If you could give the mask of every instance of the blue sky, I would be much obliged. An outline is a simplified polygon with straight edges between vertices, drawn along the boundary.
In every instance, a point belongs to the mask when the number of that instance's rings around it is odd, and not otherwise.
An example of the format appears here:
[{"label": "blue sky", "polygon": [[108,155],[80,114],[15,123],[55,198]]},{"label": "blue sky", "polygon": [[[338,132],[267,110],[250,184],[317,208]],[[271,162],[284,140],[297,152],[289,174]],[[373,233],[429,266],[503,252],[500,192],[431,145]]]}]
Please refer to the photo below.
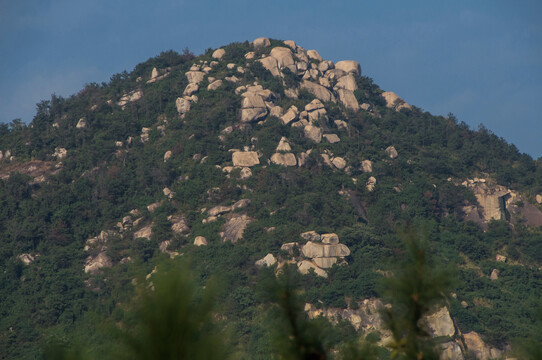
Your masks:
[{"label": "blue sky", "polygon": [[434,114],[445,115],[451,112],[475,129],[482,122],[487,128],[536,158],[542,156],[542,120],[540,114],[542,81],[542,2],[523,0],[434,1],[290,0],[261,1],[257,0],[201,1],[171,0],[142,1],[134,0],[0,0],[0,121],[8,122],[18,117],[29,123],[35,112],[35,104],[55,93],[66,97],[77,92],[87,83],[107,81],[114,73],[131,70],[139,63],[168,49],[180,51],[187,45],[195,54],[236,41],[251,40],[260,36],[294,40],[305,48],[318,50],[323,57],[330,60],[354,59],[360,63],[364,74],[371,77],[383,89],[395,92],[408,102]]}]

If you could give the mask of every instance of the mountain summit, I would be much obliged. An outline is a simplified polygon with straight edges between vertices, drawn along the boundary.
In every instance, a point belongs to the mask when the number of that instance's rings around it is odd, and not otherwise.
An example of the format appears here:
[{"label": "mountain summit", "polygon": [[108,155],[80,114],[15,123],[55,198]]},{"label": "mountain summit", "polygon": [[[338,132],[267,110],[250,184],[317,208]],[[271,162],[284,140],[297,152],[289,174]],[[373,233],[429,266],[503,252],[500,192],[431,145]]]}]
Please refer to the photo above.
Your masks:
[{"label": "mountain summit", "polygon": [[223,305],[217,318],[225,319],[235,336],[235,346],[249,358],[269,358],[271,351],[256,290],[260,273],[292,266],[302,275],[301,290],[307,316],[327,319],[330,347],[340,347],[343,340],[375,335],[383,347],[391,336],[379,314],[389,301],[380,283],[398,271],[394,265],[405,259],[405,245],[397,230],[414,227],[423,233],[437,262],[457,270],[457,287],[423,319],[425,331],[436,340],[445,359],[464,359],[472,354],[481,360],[497,357],[509,350],[514,338],[541,338],[533,319],[542,288],[542,165],[482,127],[475,132],[451,115],[435,116],[378,87],[355,60],[327,61],[315,50],[307,50],[292,42],[260,38],[251,42],[235,43],[194,56],[187,48],[180,54],[169,50],[136,66],[133,71],[114,75],[108,83],[90,84],[69,99],[56,96],[39,103],[32,124],[15,121],[0,126],[0,273],[0,358],[34,358],[48,338],[65,341],[67,335],[104,346],[115,342],[101,337],[96,325],[113,320],[121,329],[131,323],[129,300],[137,294],[134,285],[152,281],[160,264],[191,259],[191,272],[199,282],[219,274],[225,291],[217,297]]}]

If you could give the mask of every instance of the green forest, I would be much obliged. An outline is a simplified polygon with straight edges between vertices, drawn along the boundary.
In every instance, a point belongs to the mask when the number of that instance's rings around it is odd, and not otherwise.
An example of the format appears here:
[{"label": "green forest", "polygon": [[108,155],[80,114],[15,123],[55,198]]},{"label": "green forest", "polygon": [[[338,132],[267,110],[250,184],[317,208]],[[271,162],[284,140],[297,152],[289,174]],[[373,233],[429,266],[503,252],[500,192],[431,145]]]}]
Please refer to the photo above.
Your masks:
[{"label": "green forest", "polygon": [[[460,347],[464,360],[481,356],[468,348],[467,334],[475,333],[496,354],[524,359],[540,359],[542,276],[542,187],[542,159],[533,159],[482,126],[474,130],[451,114],[437,117],[415,106],[399,109],[386,102],[383,90],[368,77],[353,72],[353,96],[362,109],[350,109],[339,98],[341,78],[333,78],[332,64],[275,39],[261,47],[249,42],[228,44],[220,56],[213,48],[196,57],[189,50],[167,51],[101,83],[92,83],[68,98],[55,95],[37,104],[35,117],[28,125],[16,119],[0,128],[0,359],[108,358],[183,359],[435,359],[445,343]],[[326,249],[338,242],[348,251],[329,267],[296,271],[307,258],[309,241]],[[433,336],[422,323],[422,318],[442,305],[448,309],[455,330],[452,336]],[[324,111],[304,111],[319,98],[304,84],[317,78],[334,98],[321,101]],[[278,67],[278,76],[264,66],[277,49],[289,49],[296,63]],[[378,312],[383,324],[367,330],[364,303],[377,299],[384,304]],[[267,92],[264,107],[247,107],[248,94],[256,83]],[[235,165],[235,153],[257,153],[258,163],[250,166]],[[306,135],[309,125],[341,139],[314,141]],[[499,218],[490,218],[483,196],[498,199]],[[265,112],[259,120],[243,122],[239,119],[245,108]],[[295,166],[283,166],[272,161],[275,155],[294,154]],[[194,83],[186,73],[204,73],[192,95],[183,95]],[[299,111],[291,126],[283,118],[293,106]],[[241,236],[230,237],[232,224],[242,224]],[[269,253],[276,260],[273,264],[255,265]],[[325,243],[320,234],[335,234],[335,243]],[[307,240],[307,232],[317,233],[318,240]],[[286,138],[289,150],[276,150]],[[178,110],[181,102],[189,103],[189,111]],[[349,320],[361,315],[361,325]]]}]

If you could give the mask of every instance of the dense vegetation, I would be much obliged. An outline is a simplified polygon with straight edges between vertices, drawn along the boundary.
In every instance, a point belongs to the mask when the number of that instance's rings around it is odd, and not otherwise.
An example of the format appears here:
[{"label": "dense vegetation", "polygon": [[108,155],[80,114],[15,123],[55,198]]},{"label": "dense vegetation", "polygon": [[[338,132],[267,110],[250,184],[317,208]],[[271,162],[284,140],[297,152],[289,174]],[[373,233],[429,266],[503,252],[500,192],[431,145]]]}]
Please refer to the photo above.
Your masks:
[{"label": "dense vegetation", "polygon": [[[0,359],[36,358],[47,343],[86,343],[96,355],[114,345],[102,328],[112,323],[121,328],[134,321],[129,305],[136,294],[133,279],[143,280],[159,263],[168,262],[169,255],[159,250],[159,244],[170,239],[169,249],[191,260],[190,269],[198,286],[218,275],[221,286],[214,296],[221,305],[219,312],[226,319],[232,346],[242,359],[268,358],[272,343],[266,330],[262,302],[256,292],[262,275],[253,263],[269,252],[281,256],[280,245],[299,240],[303,231],[335,232],[351,251],[347,266],[333,266],[325,279],[308,273],[298,285],[304,301],[320,307],[355,307],[357,301],[373,297],[390,298],[382,282],[383,274],[394,270],[394,264],[405,258],[405,246],[396,230],[411,225],[426,228],[429,245],[440,262],[456,269],[455,297],[450,297],[450,311],[462,332],[475,330],[496,347],[503,348],[517,338],[541,340],[534,321],[542,290],[542,229],[500,220],[489,222],[487,231],[464,219],[463,205],[476,202],[473,193],[457,183],[467,178],[488,176],[492,181],[520,192],[532,202],[542,190],[542,164],[482,127],[475,131],[452,116],[435,116],[415,107],[397,112],[386,107],[379,88],[369,77],[357,77],[357,100],[370,104],[374,112],[352,112],[335,103],[326,104],[329,119],[319,124],[325,130],[332,129],[341,137],[341,142],[312,144],[299,128],[286,126],[272,116],[263,123],[237,128],[241,97],[234,93],[238,85],[227,81],[217,90],[207,90],[208,80],[204,79],[190,111],[181,119],[174,104],[189,82],[184,74],[198,61],[211,61],[212,49],[197,58],[187,50],[180,54],[170,50],[137,66],[132,72],[113,75],[108,83],[86,85],[80,92],[66,99],[55,95],[37,105],[36,115],[29,125],[17,120],[0,125],[0,151],[10,150],[14,158],[0,161]],[[283,83],[255,61],[246,61],[244,54],[255,49],[247,42],[227,45],[225,57],[211,71],[214,78],[236,75],[244,85],[256,81],[279,96],[278,103],[285,110],[294,105],[301,109],[315,97],[302,89],[297,100],[285,96]],[[217,166],[231,163],[231,150],[254,144],[267,160],[282,137],[289,138],[294,153],[314,148],[304,167],[253,166],[251,178],[239,182],[237,169],[228,176]],[[139,209],[144,222],[153,223],[152,239],[133,239],[132,230],[112,236],[106,252],[115,265],[94,275],[83,273],[86,240],[112,228],[133,209]],[[254,219],[236,244],[220,241],[219,233],[224,219],[204,224],[202,208],[231,204],[243,197],[252,200],[245,210]],[[327,332],[330,348],[358,336],[351,325],[340,323]],[[318,153],[327,150],[347,160],[352,172],[337,172],[324,165]],[[173,233],[168,215],[181,213],[191,230],[186,236]],[[36,181],[25,169],[31,164],[45,169],[46,181]],[[136,88],[145,96],[120,107],[116,102]],[[161,81],[146,83],[153,68],[170,70]],[[296,87],[300,79],[287,71],[283,82],[289,87]],[[226,67],[226,63],[248,64],[243,75]],[[372,174],[361,172],[361,161],[367,159],[374,162]],[[401,155],[392,161],[383,150],[392,144]],[[194,236],[206,236],[209,246],[193,247]],[[348,120],[349,130],[335,130],[333,120]],[[369,191],[365,185],[371,175],[379,179],[374,191]],[[59,161],[54,155],[56,148],[66,148],[68,156]],[[20,254],[32,254],[34,258],[28,266],[20,260]],[[507,264],[494,260],[498,252],[507,254]],[[140,141],[142,128],[150,128],[147,142]],[[490,281],[492,268],[500,271],[499,281]],[[170,201],[163,194],[165,186],[175,194]],[[160,206],[153,212],[147,210],[147,205],[160,201]],[[82,129],[75,126],[83,117],[88,125]],[[170,150],[174,156],[165,163],[164,153]],[[228,126],[236,127],[230,134],[221,131]],[[350,190],[359,204],[344,194]]]}]

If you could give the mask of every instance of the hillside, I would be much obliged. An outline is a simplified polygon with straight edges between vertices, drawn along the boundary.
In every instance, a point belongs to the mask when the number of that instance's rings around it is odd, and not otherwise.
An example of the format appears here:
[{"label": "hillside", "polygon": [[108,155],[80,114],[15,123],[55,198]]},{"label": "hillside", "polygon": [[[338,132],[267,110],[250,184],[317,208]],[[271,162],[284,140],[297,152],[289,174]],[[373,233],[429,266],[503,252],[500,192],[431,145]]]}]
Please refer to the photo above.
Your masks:
[{"label": "hillside", "polygon": [[302,293],[309,317],[325,316],[334,325],[330,342],[338,347],[342,340],[376,332],[381,339],[387,335],[373,313],[389,301],[380,284],[405,256],[404,243],[397,231],[408,226],[424,229],[433,255],[440,264],[456,269],[457,283],[448,296],[447,305],[437,312],[433,334],[454,359],[467,358],[468,350],[480,359],[502,354],[516,338],[541,340],[534,320],[542,289],[542,164],[482,127],[475,131],[452,116],[435,116],[376,86],[355,61],[326,62],[315,50],[306,50],[292,42],[260,38],[251,42],[235,43],[194,56],[186,48],[181,55],[171,50],[136,66],[133,71],[114,75],[108,83],[90,84],[69,99],[55,96],[38,104],[35,119],[28,125],[15,121],[0,126],[0,332],[0,358],[36,358],[42,346],[53,338],[68,342],[73,338],[106,348],[115,340],[105,339],[99,329],[104,322],[130,323],[128,305],[135,292],[133,279],[150,274],[160,262],[188,260],[199,285],[218,274],[224,288],[217,297],[239,352],[246,359],[269,358],[270,346],[256,289],[261,274],[267,266],[275,270],[291,263],[303,274]]}]

